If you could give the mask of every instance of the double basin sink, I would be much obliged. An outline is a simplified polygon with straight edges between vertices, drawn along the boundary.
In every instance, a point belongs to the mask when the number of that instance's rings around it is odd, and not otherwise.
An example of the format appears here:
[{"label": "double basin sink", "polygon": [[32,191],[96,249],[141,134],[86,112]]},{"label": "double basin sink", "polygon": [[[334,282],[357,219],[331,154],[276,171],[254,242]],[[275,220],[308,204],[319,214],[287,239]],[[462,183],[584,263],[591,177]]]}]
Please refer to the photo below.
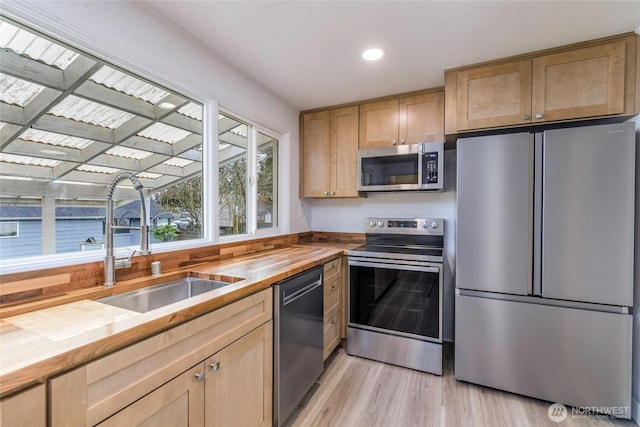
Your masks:
[{"label": "double basin sink", "polygon": [[104,298],[96,300],[98,302],[138,312],[143,313],[214,290],[219,289],[232,284],[243,279],[235,278],[228,278],[228,281],[212,280],[194,277],[186,277],[180,279]]}]

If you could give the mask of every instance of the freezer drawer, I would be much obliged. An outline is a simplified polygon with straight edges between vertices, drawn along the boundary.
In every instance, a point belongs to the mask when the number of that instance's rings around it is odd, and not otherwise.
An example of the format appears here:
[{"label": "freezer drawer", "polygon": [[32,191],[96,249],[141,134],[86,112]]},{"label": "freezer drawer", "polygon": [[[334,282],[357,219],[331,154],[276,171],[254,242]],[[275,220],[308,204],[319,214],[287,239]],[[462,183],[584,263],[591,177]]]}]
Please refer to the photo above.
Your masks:
[{"label": "freezer drawer", "polygon": [[607,313],[578,309],[456,295],[456,312],[455,379],[462,380],[545,400],[580,407],[631,407],[631,347],[632,315]]}]

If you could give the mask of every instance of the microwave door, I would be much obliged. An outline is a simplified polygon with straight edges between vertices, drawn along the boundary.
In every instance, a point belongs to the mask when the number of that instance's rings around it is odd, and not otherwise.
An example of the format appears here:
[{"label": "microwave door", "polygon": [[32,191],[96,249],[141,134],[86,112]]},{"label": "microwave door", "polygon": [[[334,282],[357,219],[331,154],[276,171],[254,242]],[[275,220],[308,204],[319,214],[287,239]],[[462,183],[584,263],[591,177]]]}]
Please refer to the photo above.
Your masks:
[{"label": "microwave door", "polygon": [[421,164],[420,157],[417,152],[405,152],[399,151],[394,154],[385,153],[386,150],[378,151],[374,149],[372,150],[360,150],[366,153],[359,153],[358,157],[359,179],[359,191],[385,191],[416,190],[420,189],[422,180],[420,176]]}]

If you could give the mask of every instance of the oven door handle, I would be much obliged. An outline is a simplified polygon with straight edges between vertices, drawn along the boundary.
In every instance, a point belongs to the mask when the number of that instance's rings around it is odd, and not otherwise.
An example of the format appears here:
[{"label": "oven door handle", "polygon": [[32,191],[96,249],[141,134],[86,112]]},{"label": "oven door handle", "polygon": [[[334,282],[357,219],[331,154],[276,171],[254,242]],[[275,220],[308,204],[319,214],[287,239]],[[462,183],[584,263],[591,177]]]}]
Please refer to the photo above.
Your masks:
[{"label": "oven door handle", "polygon": [[363,267],[382,268],[403,270],[412,271],[417,271],[433,273],[440,273],[441,269],[440,267],[432,267],[416,265],[394,264],[390,263],[368,262],[358,261],[349,261],[349,266]]}]

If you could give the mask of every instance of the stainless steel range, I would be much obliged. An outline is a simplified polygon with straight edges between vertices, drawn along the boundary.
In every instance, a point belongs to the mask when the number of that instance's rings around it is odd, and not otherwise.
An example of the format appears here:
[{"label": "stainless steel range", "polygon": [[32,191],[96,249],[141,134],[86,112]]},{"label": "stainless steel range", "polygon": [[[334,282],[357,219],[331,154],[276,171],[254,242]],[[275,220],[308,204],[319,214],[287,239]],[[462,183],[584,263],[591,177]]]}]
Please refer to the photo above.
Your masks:
[{"label": "stainless steel range", "polygon": [[366,237],[365,244],[348,252],[349,266],[349,312],[347,334],[347,354],[354,355],[436,374],[442,375],[442,320],[444,229],[444,220],[437,218],[367,218],[365,223]]}]

